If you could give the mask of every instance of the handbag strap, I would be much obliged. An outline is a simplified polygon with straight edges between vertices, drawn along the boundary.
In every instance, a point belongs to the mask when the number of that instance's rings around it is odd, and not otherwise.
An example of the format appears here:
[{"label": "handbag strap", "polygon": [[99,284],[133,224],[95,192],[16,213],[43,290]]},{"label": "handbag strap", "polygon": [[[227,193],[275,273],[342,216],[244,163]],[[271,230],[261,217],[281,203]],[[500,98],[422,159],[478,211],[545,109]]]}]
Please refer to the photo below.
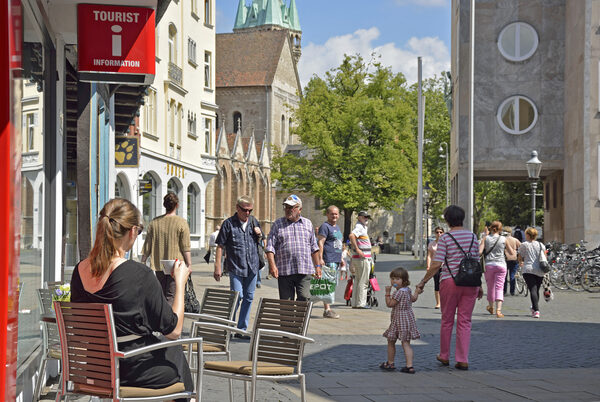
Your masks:
[{"label": "handbag strap", "polygon": [[[475,237],[472,234],[472,240],[468,250],[469,250],[469,253],[467,254],[460,245],[451,233],[447,232],[446,234],[448,234],[452,239],[464,255],[466,257],[467,257],[472,254],[471,253],[472,245],[473,247]],[[447,252],[444,258],[445,258],[445,263],[448,271],[453,279],[453,281],[455,277],[450,270],[447,258]]]},{"label": "handbag strap", "polygon": [[542,246],[540,242],[538,241],[535,242],[539,244],[538,260],[539,262],[543,261],[541,259],[542,250]]},{"label": "handbag strap", "polygon": [[484,246],[483,254],[484,258],[484,259],[491,253],[497,244],[500,238],[500,235],[499,235],[496,241],[493,245],[489,251],[486,251]]}]

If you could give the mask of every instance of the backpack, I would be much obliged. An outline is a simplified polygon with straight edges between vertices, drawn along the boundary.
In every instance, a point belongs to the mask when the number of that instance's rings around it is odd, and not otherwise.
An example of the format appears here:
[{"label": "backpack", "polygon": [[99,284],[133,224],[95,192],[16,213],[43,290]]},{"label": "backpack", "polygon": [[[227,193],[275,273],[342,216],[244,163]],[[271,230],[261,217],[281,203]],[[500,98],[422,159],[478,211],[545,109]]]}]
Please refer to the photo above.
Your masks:
[{"label": "backpack", "polygon": [[452,239],[464,255],[464,258],[459,262],[458,271],[455,277],[449,267],[447,257],[445,257],[445,263],[448,270],[454,281],[456,286],[467,287],[477,287],[481,286],[481,278],[483,271],[478,259],[472,256],[470,252],[474,243],[475,237],[473,235],[469,250],[469,254],[465,252],[453,236],[449,233],[447,233]]}]

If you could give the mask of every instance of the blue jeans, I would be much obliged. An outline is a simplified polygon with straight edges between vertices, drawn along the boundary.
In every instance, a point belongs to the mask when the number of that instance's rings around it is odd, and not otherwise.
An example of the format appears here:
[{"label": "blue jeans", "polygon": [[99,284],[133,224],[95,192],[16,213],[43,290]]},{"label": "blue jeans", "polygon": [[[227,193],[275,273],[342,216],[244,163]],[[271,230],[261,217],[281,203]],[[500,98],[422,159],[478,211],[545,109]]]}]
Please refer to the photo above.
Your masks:
[{"label": "blue jeans", "polygon": [[514,260],[516,261],[506,261],[507,265],[507,281],[505,281],[504,288],[504,294],[506,294],[507,284],[508,281],[510,285],[510,294],[513,295],[515,294],[515,283],[516,285],[515,275],[518,269],[518,261]]},{"label": "blue jeans", "polygon": [[250,271],[247,277],[238,276],[232,273],[229,274],[230,278],[230,290],[237,291],[239,292],[239,297],[234,318],[237,313],[238,308],[241,300],[241,307],[238,320],[238,329],[247,330],[248,326],[250,310],[254,295],[255,288],[256,286],[257,274]]}]

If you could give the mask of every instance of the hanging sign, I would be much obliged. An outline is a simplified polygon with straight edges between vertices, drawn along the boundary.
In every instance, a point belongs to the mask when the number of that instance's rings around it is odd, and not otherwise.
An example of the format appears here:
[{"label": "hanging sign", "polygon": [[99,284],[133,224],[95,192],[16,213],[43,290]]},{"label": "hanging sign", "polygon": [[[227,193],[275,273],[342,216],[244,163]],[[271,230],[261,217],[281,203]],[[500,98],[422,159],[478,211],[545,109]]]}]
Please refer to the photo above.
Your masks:
[{"label": "hanging sign", "polygon": [[78,68],[80,75],[80,80],[91,81],[135,83],[142,84],[152,82],[155,71],[155,10],[150,8],[90,4],[78,4]]}]

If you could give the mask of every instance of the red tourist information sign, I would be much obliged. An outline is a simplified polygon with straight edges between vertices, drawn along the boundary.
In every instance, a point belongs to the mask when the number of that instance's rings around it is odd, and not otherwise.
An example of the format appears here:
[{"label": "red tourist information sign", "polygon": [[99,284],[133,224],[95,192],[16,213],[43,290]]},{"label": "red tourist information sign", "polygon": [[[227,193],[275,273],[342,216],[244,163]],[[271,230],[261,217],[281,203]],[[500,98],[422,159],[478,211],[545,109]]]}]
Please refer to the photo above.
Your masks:
[{"label": "red tourist information sign", "polygon": [[[126,75],[155,75],[155,11],[150,8],[102,5],[94,4],[78,4],[78,69],[80,73],[108,73],[104,79],[99,79],[97,74],[93,76],[95,81],[108,81],[125,82],[129,80]],[[142,83],[139,77],[131,82]],[[86,74],[80,74],[85,81]],[[114,73],[120,76],[109,76]]]}]

